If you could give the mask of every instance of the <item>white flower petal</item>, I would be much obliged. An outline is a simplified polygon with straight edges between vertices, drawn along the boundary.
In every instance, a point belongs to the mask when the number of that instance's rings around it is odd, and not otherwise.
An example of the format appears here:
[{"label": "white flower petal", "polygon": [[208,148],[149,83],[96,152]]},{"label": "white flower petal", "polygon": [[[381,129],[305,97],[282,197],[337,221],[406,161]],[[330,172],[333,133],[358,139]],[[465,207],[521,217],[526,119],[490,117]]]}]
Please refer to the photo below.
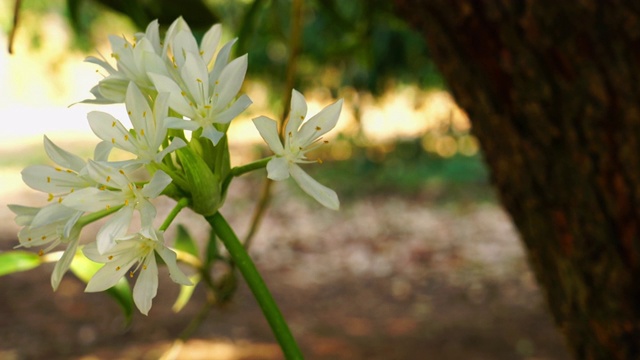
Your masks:
[{"label": "white flower petal", "polygon": [[225,108],[238,93],[241,87],[245,77],[247,68],[248,58],[247,53],[229,63],[222,72],[215,87],[215,93],[211,95],[218,98],[215,101],[214,109],[220,110]]},{"label": "white flower petal", "polygon": [[158,270],[154,254],[152,253],[146,257],[143,265],[139,271],[139,275],[133,290],[133,295],[134,301],[137,307],[142,314],[147,315],[152,305],[152,299],[157,295],[158,281]]},{"label": "white flower petal", "polygon": [[215,123],[226,124],[228,123],[236,117],[248,107],[252,104],[251,99],[245,94],[243,94],[230,106],[215,116],[213,120]]},{"label": "white flower petal", "polygon": [[284,149],[278,134],[277,125],[276,121],[264,116],[259,116],[261,117],[254,118],[253,122],[262,137],[273,152],[278,155],[282,155],[284,153]]},{"label": "white flower petal", "polygon": [[56,222],[69,219],[76,214],[77,210],[68,207],[56,202],[56,203],[51,204],[44,207],[36,214],[29,226],[36,227],[47,225]]},{"label": "white flower petal", "polygon": [[113,145],[110,141],[100,141],[96,146],[94,150],[94,159],[97,161],[103,162],[108,161],[109,156],[114,146]]},{"label": "white flower petal", "polygon": [[209,139],[213,144],[213,145],[217,145],[220,140],[224,135],[225,133],[218,130],[212,125],[208,124],[203,127],[203,129],[202,136]]},{"label": "white flower petal", "polygon": [[181,70],[182,79],[189,93],[198,105],[203,106],[207,104],[209,100],[209,84],[208,73],[206,65],[200,56],[192,53],[187,53],[184,67]]},{"label": "white flower petal", "polygon": [[52,160],[57,164],[65,168],[73,170],[78,172],[85,167],[86,163],[83,159],[78,156],[67,151],[55,145],[45,134],[44,139],[44,145],[45,151],[51,160]]},{"label": "white flower petal", "polygon": [[162,245],[159,245],[156,249],[157,252],[166,264],[169,271],[170,277],[174,282],[184,285],[193,285],[193,284],[177,265],[177,258],[175,252],[169,249]]},{"label": "white flower petal", "polygon": [[15,219],[16,224],[20,226],[29,226],[37,214],[41,209],[40,207],[32,207],[14,204],[9,204],[8,207],[16,216]]},{"label": "white flower petal", "polygon": [[194,121],[181,119],[173,117],[167,117],[165,120],[165,127],[172,129],[181,129],[185,130],[194,131],[201,127],[197,122]]},{"label": "white flower petal", "polygon": [[277,181],[285,180],[289,177],[289,173],[288,162],[285,158],[281,157],[273,157],[267,164],[267,168],[268,178]]},{"label": "white flower petal", "polygon": [[137,148],[130,140],[131,135],[121,122],[109,114],[97,111],[91,111],[87,116],[89,124],[94,134],[104,141],[113,143],[112,145],[129,152],[135,154],[137,153]]},{"label": "white flower petal", "polygon": [[219,24],[214,24],[205,34],[202,39],[200,47],[200,52],[205,64],[209,65],[218,46],[222,33],[222,26]]},{"label": "white flower petal", "polygon": [[289,119],[286,125],[286,130],[285,134],[297,134],[299,128],[306,116],[307,112],[307,105],[304,97],[301,93],[294,89],[292,91],[291,106],[290,110]]},{"label": "white flower petal", "polygon": [[68,270],[73,259],[76,253],[78,245],[78,239],[77,237],[70,241],[68,246],[65,250],[62,256],[58,261],[55,266],[51,276],[51,284],[54,291],[56,291],[64,275]]},{"label": "white flower petal", "polygon": [[221,73],[227,64],[230,56],[231,49],[237,40],[237,38],[235,38],[225,44],[218,53],[212,70],[209,74],[210,84],[213,84],[219,77]]},{"label": "white flower petal", "polygon": [[182,89],[171,79],[164,75],[153,73],[149,73],[148,75],[151,79],[158,92],[166,92],[170,94],[169,101],[169,106],[181,115],[192,118],[196,115],[194,110],[189,104],[189,102],[182,93],[183,93]]},{"label": "white flower petal", "polygon": [[86,181],[78,176],[76,173],[70,172],[44,165],[31,165],[23,169],[21,173],[24,183],[33,189],[47,193],[54,194],[66,193],[74,189],[82,188],[88,185]]},{"label": "white flower petal", "polygon": [[122,278],[135,262],[135,259],[125,259],[129,262],[111,262],[106,264],[96,272],[87,284],[84,292],[98,292],[106,290],[116,285],[121,278]]},{"label": "white flower petal", "polygon": [[96,188],[85,188],[74,192],[64,197],[62,204],[67,207],[78,210],[92,212],[107,209],[105,208],[121,205],[124,201],[123,193],[104,190],[100,190]]},{"label": "white flower petal", "polygon": [[126,92],[125,105],[134,128],[138,131],[142,129],[148,133],[147,124],[148,119],[152,119],[152,112],[147,100],[136,84],[132,82],[129,85]]},{"label": "white flower petal", "polygon": [[172,180],[170,176],[161,170],[160,170],[155,173],[150,182],[145,185],[141,191],[144,196],[150,198],[154,198],[160,195],[165,188],[170,184]]},{"label": "white flower petal", "polygon": [[119,210],[101,227],[96,236],[96,240],[98,252],[103,254],[115,246],[115,239],[125,235],[130,225],[134,209],[130,206],[125,206]]},{"label": "white flower petal", "polygon": [[343,102],[343,100],[341,99],[326,107],[302,125],[298,134],[299,144],[309,144],[335,127],[336,124],[339,118]]},{"label": "white flower petal", "polygon": [[301,188],[304,191],[326,207],[333,210],[338,210],[340,205],[337,194],[331,189],[319,183],[305,172],[296,164],[291,164],[289,171],[291,175]]}]

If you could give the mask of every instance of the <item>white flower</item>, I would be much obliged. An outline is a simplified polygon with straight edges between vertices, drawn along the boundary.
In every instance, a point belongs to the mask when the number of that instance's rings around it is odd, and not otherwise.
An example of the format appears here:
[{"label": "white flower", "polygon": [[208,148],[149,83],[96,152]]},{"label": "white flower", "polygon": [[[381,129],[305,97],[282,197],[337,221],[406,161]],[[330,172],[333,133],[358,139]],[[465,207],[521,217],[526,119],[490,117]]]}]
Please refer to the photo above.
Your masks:
[{"label": "white flower", "polygon": [[205,33],[199,46],[190,28],[183,18],[179,16],[170,26],[166,33],[163,54],[168,55],[175,68],[182,68],[186,59],[186,53],[200,54],[207,66],[212,60],[222,35],[222,26],[219,24],[215,24]]},{"label": "white flower", "polygon": [[158,197],[172,180],[167,174],[161,171],[157,171],[146,185],[142,186],[136,184],[125,170],[112,167],[105,163],[90,161],[87,167],[88,175],[95,181],[101,185],[97,188],[87,188],[76,191],[66,196],[61,204],[77,210],[93,212],[114,207],[123,206],[101,227],[96,236],[97,247],[100,253],[104,253],[115,245],[115,239],[124,235],[128,229],[131,222],[134,211],[140,212],[142,230],[150,228],[156,215],[156,208],[148,199]]},{"label": "white flower", "polygon": [[132,81],[128,86],[125,102],[133,129],[127,130],[122,123],[111,115],[103,112],[93,111],[88,114],[88,121],[93,131],[103,142],[98,145],[98,152],[108,154],[113,146],[137,155],[137,159],[126,163],[146,164],[150,162],[160,163],[167,154],[187,144],[181,138],[174,138],[169,146],[161,150],[160,149],[166,139],[168,130],[166,122],[168,114],[168,94],[160,93],[155,101],[153,111],[150,107],[145,97]]},{"label": "white flower", "polygon": [[52,201],[57,197],[59,203],[68,194],[73,192],[77,189],[81,189],[95,184],[85,175],[86,162],[79,157],[60,148],[45,136],[44,141],[45,150],[51,160],[59,166],[37,165],[28,166],[21,172],[23,180],[28,186],[34,189],[48,194],[48,201]]},{"label": "white flower", "polygon": [[42,208],[30,207],[18,205],[9,205],[10,210],[16,214],[16,223],[24,227],[18,232],[18,238],[20,243],[19,247],[31,248],[32,247],[47,247],[40,250],[38,254],[42,255],[61,244],[67,245],[60,260],[56,263],[51,279],[51,285],[55,291],[60,283],[63,276],[69,268],[77,249],[80,230],[73,227],[83,212],[68,208],[56,202],[47,206]]},{"label": "white flower", "polygon": [[202,136],[210,139],[215,146],[223,135],[228,123],[243,111],[252,103],[248,96],[242,95],[236,100],[237,95],[243,83],[247,68],[247,54],[243,55],[227,64],[231,41],[219,53],[212,71],[208,71],[207,62],[200,53],[184,52],[184,64],[178,67],[179,71],[179,78],[175,80],[167,76],[156,73],[148,73],[158,92],[169,92],[169,106],[180,115],[188,117],[191,121],[175,118],[169,120],[169,127],[193,131],[202,129]]},{"label": "white flower", "polygon": [[109,36],[112,50],[111,57],[116,60],[116,68],[109,64],[104,57],[101,59],[90,56],[85,61],[99,65],[107,71],[108,75],[90,91],[97,99],[84,100],[83,103],[99,103],[106,104],[123,102],[129,82],[134,82],[145,92],[151,93],[155,91],[154,87],[147,74],[151,72],[165,74],[169,74],[167,61],[163,59],[158,32],[158,21],[153,21],[147,28],[146,33],[136,34],[133,42],[129,42],[126,38],[113,35]]},{"label": "white flower", "polygon": [[284,146],[279,137],[276,121],[263,116],[253,119],[254,123],[261,135],[275,155],[267,164],[268,178],[278,181],[286,179],[291,175],[303,190],[323,205],[336,211],[339,207],[339,201],[335,192],[316,181],[299,167],[297,163],[311,163],[316,161],[308,160],[305,154],[322,144],[321,139],[322,135],[334,128],[339,117],[342,105],[342,99],[324,108],[317,114],[303,123],[307,112],[306,102],[302,94],[293,89],[290,115],[285,130]]},{"label": "white flower", "polygon": [[87,285],[85,292],[97,292],[106,290],[116,284],[127,272],[131,278],[139,270],[139,275],[133,290],[134,301],[141,313],[147,315],[152,305],[152,299],[157,295],[158,281],[158,270],[155,257],[156,252],[167,265],[171,279],[175,282],[184,285],[192,285],[191,280],[178,268],[175,253],[164,245],[162,233],[154,230],[148,232],[143,232],[125,237],[119,238],[111,249],[105,252],[100,252],[94,242],[84,247],[83,252],[90,260],[105,264],[92,278]]}]

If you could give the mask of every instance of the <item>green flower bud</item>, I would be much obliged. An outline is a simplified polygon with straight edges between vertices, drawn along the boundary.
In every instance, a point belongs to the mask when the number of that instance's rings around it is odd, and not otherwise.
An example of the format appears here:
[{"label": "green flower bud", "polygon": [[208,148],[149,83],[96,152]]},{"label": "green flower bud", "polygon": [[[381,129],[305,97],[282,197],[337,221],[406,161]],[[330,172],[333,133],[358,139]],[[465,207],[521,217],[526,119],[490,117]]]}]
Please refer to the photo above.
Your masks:
[{"label": "green flower bud", "polygon": [[189,188],[187,190],[191,195],[191,208],[196,212],[205,216],[214,214],[222,204],[221,197],[221,180],[219,176],[213,173],[204,160],[190,147],[184,147],[176,151],[184,171]]}]

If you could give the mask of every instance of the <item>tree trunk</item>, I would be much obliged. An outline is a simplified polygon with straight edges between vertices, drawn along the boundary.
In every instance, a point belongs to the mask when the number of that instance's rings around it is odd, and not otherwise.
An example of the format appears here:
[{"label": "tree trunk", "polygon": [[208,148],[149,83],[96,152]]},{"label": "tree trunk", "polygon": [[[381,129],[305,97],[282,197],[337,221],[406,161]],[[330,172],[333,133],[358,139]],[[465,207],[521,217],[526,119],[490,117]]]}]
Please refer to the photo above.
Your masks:
[{"label": "tree trunk", "polygon": [[520,232],[532,269],[544,291],[552,314],[577,359],[640,359],[640,353],[640,131],[640,3],[631,1],[554,1],[395,0],[397,13],[423,34],[433,56],[458,103],[468,112],[502,201]]}]

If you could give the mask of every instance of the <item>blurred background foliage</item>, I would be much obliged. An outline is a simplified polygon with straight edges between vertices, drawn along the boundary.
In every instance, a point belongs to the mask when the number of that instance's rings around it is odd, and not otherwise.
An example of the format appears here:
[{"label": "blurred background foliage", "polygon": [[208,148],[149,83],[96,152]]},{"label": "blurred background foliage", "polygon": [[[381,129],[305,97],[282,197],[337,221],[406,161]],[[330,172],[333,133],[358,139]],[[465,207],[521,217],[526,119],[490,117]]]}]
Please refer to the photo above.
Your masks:
[{"label": "blurred background foliage", "polygon": [[[451,99],[422,39],[392,12],[392,2],[383,0],[314,0],[304,2],[302,41],[294,87],[326,104],[343,96],[350,123],[323,151],[322,157],[333,165],[314,168],[321,181],[344,187],[336,190],[343,196],[392,191],[415,194],[427,189],[430,194],[449,193],[465,188],[474,200],[493,198],[487,187],[488,179],[475,138],[470,132],[471,125],[467,116]],[[201,35],[214,23],[223,23],[226,38],[239,37],[235,54],[251,53],[247,78],[249,85],[267,88],[265,101],[275,114],[280,113],[288,57],[291,20],[291,0],[183,0],[179,2],[168,0],[4,0],[0,13],[0,21],[6,33],[10,33],[13,26],[13,10],[17,3],[20,9],[17,31],[22,33],[30,48],[57,47],[46,42],[52,16],[66,24],[71,50],[93,55],[110,33],[128,34],[143,30],[150,21],[156,18],[165,29],[177,16],[183,16],[196,35]],[[337,172],[344,181],[326,180],[321,178],[338,177]]]}]

